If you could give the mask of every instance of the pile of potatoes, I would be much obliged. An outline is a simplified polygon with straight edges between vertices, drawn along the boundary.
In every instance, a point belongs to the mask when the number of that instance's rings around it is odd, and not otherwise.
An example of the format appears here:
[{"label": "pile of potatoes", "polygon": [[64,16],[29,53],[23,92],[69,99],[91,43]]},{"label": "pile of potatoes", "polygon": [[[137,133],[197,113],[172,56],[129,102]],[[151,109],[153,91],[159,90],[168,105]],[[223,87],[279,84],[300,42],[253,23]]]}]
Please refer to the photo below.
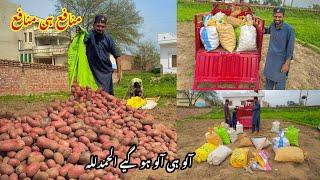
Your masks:
[{"label": "pile of potatoes", "polygon": [[115,168],[111,165],[103,169],[84,170],[85,165],[90,163],[90,155],[98,155],[99,161],[106,158],[109,154],[110,146],[114,147],[115,153],[118,157],[118,166],[122,160],[124,160],[131,145],[137,145],[137,149],[131,156],[131,163],[140,164],[141,160],[152,159],[153,161],[157,158],[157,154],[161,152],[168,152],[167,160],[172,161],[176,154],[176,150],[177,146],[176,142],[177,138],[176,132],[160,123],[155,123],[153,117],[144,111],[138,110],[126,105],[126,101],[120,100],[98,88],[97,92],[89,88],[84,88],[74,85],[71,89],[72,94],[67,101],[63,103],[56,101],[46,108],[36,113],[8,119],[4,118],[0,119],[0,179],[37,179],[35,180],[49,179],[121,179],[121,172],[119,166]]}]

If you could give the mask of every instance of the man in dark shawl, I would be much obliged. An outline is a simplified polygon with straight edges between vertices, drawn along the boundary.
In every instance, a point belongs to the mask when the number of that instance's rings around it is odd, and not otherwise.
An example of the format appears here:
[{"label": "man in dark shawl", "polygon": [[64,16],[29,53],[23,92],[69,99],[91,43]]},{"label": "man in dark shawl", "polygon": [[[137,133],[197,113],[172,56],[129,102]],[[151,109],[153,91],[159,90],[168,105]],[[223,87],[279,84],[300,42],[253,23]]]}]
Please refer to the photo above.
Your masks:
[{"label": "man in dark shawl", "polygon": [[120,79],[121,77],[121,65],[119,62],[120,53],[117,49],[115,44],[110,35],[105,31],[106,25],[106,18],[102,15],[96,15],[94,20],[93,29],[89,31],[89,33],[84,43],[86,44],[86,52],[90,68],[97,84],[100,87],[105,91],[114,96],[113,87],[112,75],[113,71],[112,64],[110,60],[110,53],[115,57],[117,66],[117,74]]},{"label": "man in dark shawl", "polygon": [[253,111],[252,118],[252,133],[256,131],[259,132],[260,128],[260,104],[258,100],[258,97],[255,96],[254,99],[254,105],[252,111]]},{"label": "man in dark shawl", "polygon": [[225,123],[229,124],[231,127],[230,109],[229,111],[229,99],[227,99],[225,100],[224,109]]}]

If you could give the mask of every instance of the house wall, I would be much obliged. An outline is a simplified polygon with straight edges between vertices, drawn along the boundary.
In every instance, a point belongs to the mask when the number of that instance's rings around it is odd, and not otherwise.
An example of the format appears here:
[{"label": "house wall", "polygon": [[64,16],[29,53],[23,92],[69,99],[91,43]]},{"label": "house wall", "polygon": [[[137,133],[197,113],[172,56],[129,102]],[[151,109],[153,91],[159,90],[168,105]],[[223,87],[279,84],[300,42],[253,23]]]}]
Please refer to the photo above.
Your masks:
[{"label": "house wall", "polygon": [[177,68],[176,67],[172,67],[172,55],[176,55],[176,45],[174,44],[166,44],[164,45],[160,45],[160,63],[162,66],[163,70],[163,74],[173,73],[176,74],[177,70]]},{"label": "house wall", "polygon": [[11,20],[12,15],[14,15],[17,13],[16,11],[18,7],[19,6],[15,4],[7,1],[8,0],[1,0],[0,3],[0,10],[1,8],[0,15],[0,51],[1,51],[0,55],[0,59],[6,59],[18,61],[19,59],[18,44],[19,36],[21,33],[21,31],[17,32],[14,32],[11,30],[9,25]]}]

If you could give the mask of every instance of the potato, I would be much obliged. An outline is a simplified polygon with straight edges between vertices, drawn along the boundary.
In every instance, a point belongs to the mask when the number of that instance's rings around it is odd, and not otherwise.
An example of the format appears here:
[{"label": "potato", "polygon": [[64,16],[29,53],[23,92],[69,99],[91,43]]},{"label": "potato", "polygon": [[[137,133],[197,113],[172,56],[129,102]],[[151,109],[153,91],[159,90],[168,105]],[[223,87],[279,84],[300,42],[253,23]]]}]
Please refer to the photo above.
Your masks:
[{"label": "potato", "polygon": [[49,177],[52,178],[57,178],[58,175],[59,177],[59,171],[57,167],[53,167],[51,168],[46,171]]},{"label": "potato", "polygon": [[45,162],[41,162],[40,165],[40,170],[43,171],[47,171],[49,168]]},{"label": "potato", "polygon": [[80,157],[80,154],[82,153],[78,152],[73,152],[69,157],[67,160],[67,162],[74,164],[76,164],[78,161]]},{"label": "potato", "polygon": [[47,163],[48,168],[56,167],[56,162],[52,159],[48,159],[46,163]]},{"label": "potato", "polygon": [[0,163],[0,173],[3,174],[10,175],[14,172],[14,168],[10,165],[5,163]]},{"label": "potato", "polygon": [[15,168],[15,171],[19,176],[20,174],[25,172],[26,164],[20,164]]},{"label": "potato", "polygon": [[66,164],[62,167],[59,169],[59,172],[60,176],[64,176],[62,177],[66,176],[70,168],[74,166],[73,165],[69,163],[67,164]]},{"label": "potato", "polygon": [[8,164],[15,168],[16,167],[20,164],[20,161],[18,159],[12,158],[8,161]]},{"label": "potato", "polygon": [[39,163],[44,161],[45,159],[45,157],[39,152],[35,151],[33,152],[32,152],[29,154],[27,163],[30,164],[35,163]]},{"label": "potato", "polygon": [[22,137],[22,139],[24,142],[26,146],[31,146],[33,143],[33,138],[29,136],[24,136],[26,137]]},{"label": "potato", "polygon": [[72,131],[72,129],[68,126],[64,126],[66,127],[62,127],[57,130],[59,132],[67,135],[71,133]]},{"label": "potato", "polygon": [[54,159],[57,164],[63,165],[64,163],[64,158],[62,154],[58,152],[56,153],[54,153]]},{"label": "potato", "polygon": [[46,149],[49,149],[55,151],[59,147],[56,141],[46,138],[43,136],[42,136],[37,139],[37,143],[38,147]]},{"label": "potato", "polygon": [[72,167],[71,167],[68,172],[68,177],[71,178],[77,178],[83,174],[85,173],[84,166],[80,165],[76,165]]},{"label": "potato", "polygon": [[23,161],[24,160],[28,157],[31,152],[31,148],[29,146],[25,146],[24,148],[17,153],[16,152],[15,158],[19,160],[19,161]]},{"label": "potato", "polygon": [[9,178],[9,180],[18,180],[18,175],[16,173],[12,173]]},{"label": "potato", "polygon": [[48,173],[46,172],[39,171],[33,176],[33,180],[47,180],[49,177]]},{"label": "potato", "polygon": [[47,159],[53,158],[53,156],[54,152],[52,150],[48,149],[44,149],[43,154],[45,158],[49,158]]},{"label": "potato", "polygon": [[23,141],[20,139],[7,139],[9,140],[0,141],[0,151],[7,151],[5,152],[12,151],[18,151],[22,149],[25,145],[24,141]]},{"label": "potato", "polygon": [[29,164],[31,165],[26,166],[25,171],[26,175],[31,178],[32,177],[38,172],[40,168],[40,164],[38,162],[34,162],[34,163]]}]

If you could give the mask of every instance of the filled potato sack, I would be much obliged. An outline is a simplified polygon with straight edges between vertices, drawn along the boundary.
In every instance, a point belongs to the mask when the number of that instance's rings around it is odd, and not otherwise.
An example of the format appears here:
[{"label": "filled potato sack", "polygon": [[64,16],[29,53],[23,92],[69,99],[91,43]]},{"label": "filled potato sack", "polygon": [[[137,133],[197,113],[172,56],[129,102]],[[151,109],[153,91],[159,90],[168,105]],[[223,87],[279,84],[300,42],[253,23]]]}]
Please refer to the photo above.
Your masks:
[{"label": "filled potato sack", "polygon": [[207,161],[208,156],[212,151],[216,149],[216,146],[212,144],[208,143],[206,143],[203,145],[195,151],[196,155],[195,155],[194,159],[199,163]]},{"label": "filled potato sack", "polygon": [[303,163],[305,158],[305,156],[302,150],[298,147],[288,146],[289,147],[284,147],[280,148],[275,151],[275,161],[282,162],[292,162]]},{"label": "filled potato sack", "polygon": [[227,145],[231,143],[230,140],[228,133],[225,127],[215,127],[214,129],[217,134],[219,135],[223,142],[223,144]]},{"label": "filled potato sack", "polygon": [[295,146],[299,146],[298,139],[298,134],[299,130],[292,125],[293,126],[289,126],[286,130],[285,133],[285,137],[289,140],[290,144],[290,145]]},{"label": "filled potato sack", "polygon": [[223,144],[223,143],[219,135],[217,133],[216,134],[212,128],[208,128],[208,132],[205,134],[207,142],[216,146],[219,146]]},{"label": "filled potato sack", "polygon": [[230,160],[230,164],[234,167],[239,168],[246,166],[248,162],[248,155],[249,149],[245,148],[235,148],[237,149],[233,150]]},{"label": "filled potato sack", "polygon": [[[228,51],[231,52],[233,52],[236,46],[236,37],[234,29],[232,25],[227,23],[218,23],[217,26],[217,28],[219,36],[220,42],[223,48]],[[241,36],[240,37],[241,39]]]},{"label": "filled potato sack", "polygon": [[213,151],[208,155],[207,162],[212,165],[220,165],[232,152],[232,150],[228,147],[224,145],[219,145],[221,146],[217,146],[219,147]]},{"label": "filled potato sack", "polygon": [[238,52],[245,51],[253,51],[257,50],[257,45],[256,41],[257,35],[256,28],[252,25],[244,25],[240,27],[240,28],[239,44],[236,51]]},{"label": "filled potato sack", "polygon": [[200,37],[201,41],[203,44],[206,51],[211,51],[216,49],[219,45],[219,37],[218,32],[216,26],[216,21],[212,16],[210,13],[209,15],[205,16],[203,22],[204,22],[204,26],[200,28]]}]

